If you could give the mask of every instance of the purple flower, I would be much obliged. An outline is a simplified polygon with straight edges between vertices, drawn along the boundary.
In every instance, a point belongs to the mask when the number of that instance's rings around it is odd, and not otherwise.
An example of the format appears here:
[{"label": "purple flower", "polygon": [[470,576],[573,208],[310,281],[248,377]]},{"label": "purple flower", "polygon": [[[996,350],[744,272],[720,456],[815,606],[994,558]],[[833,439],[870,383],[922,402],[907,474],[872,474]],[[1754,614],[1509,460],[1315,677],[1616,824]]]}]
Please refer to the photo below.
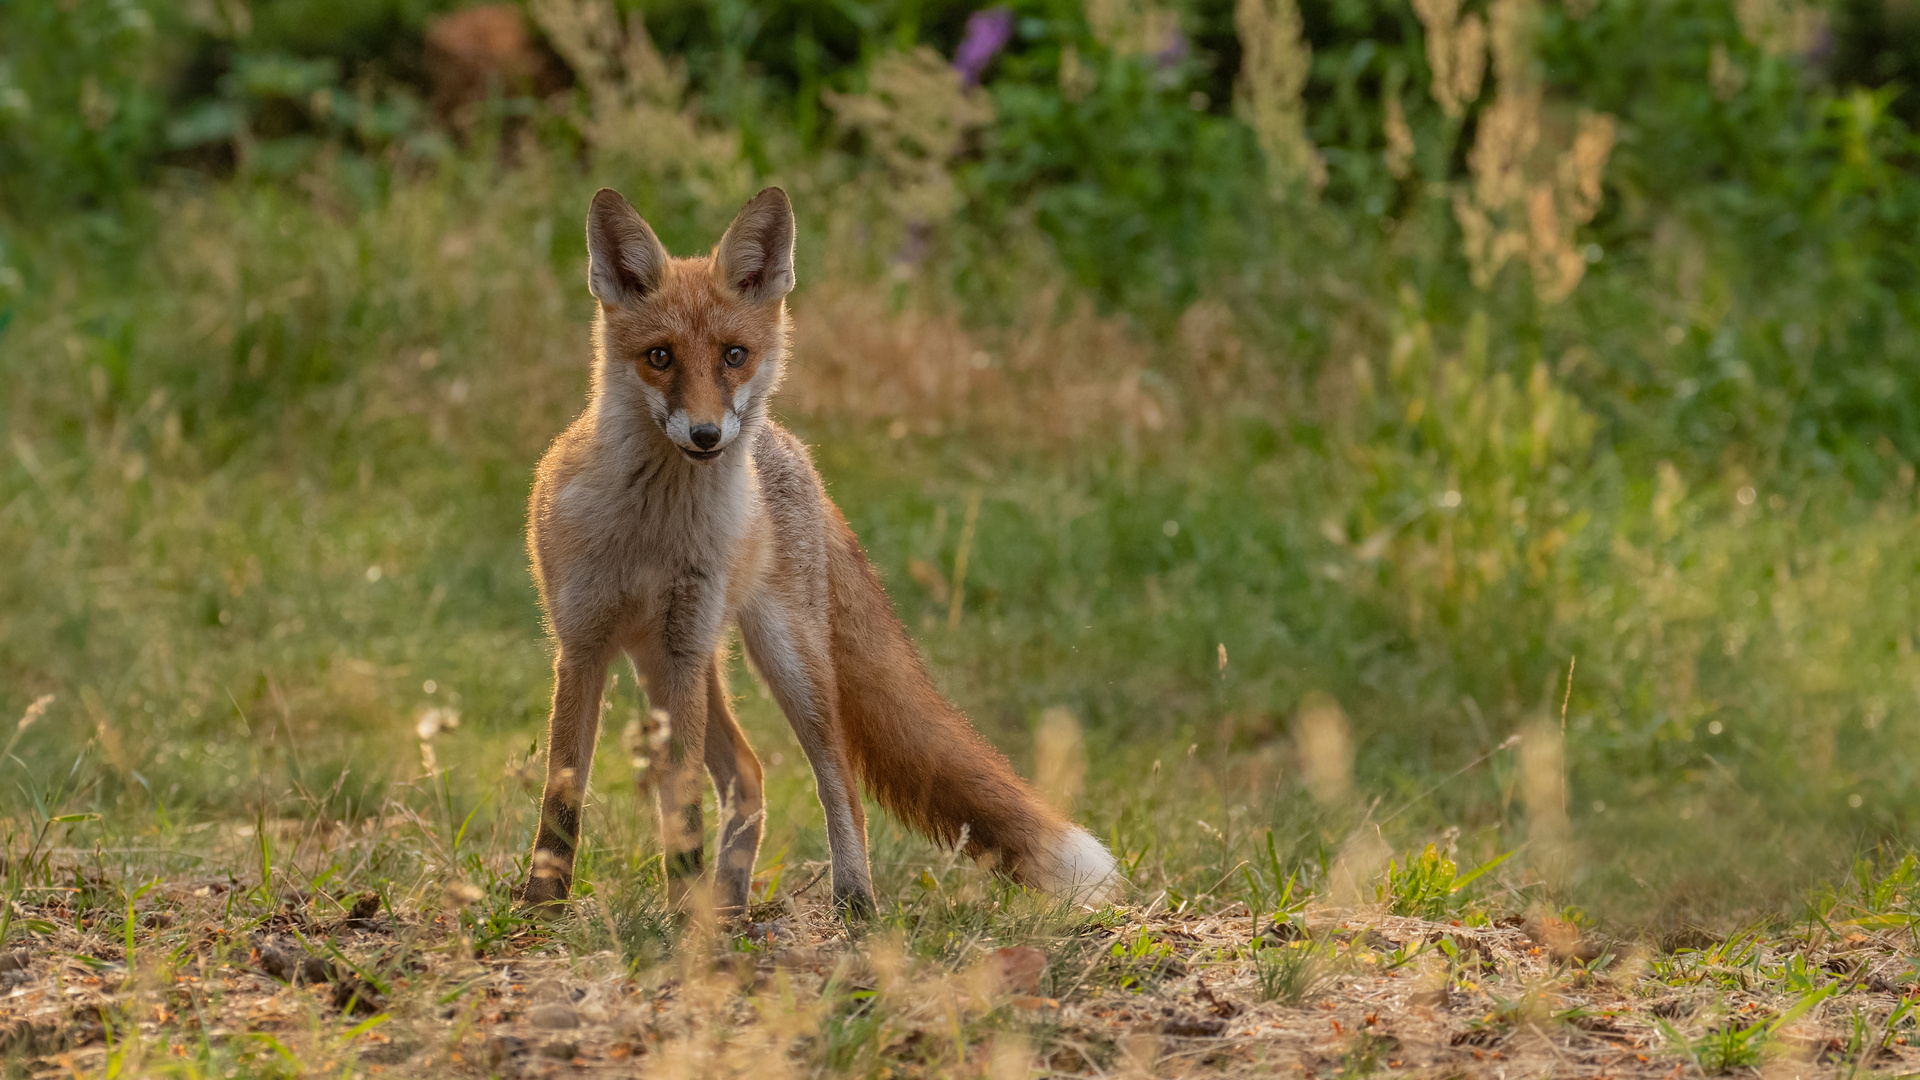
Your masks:
[{"label": "purple flower", "polygon": [[1012,35],[1014,16],[1012,10],[1003,6],[975,11],[969,17],[964,37],[957,49],[952,65],[961,75],[966,85],[975,85],[989,63],[1008,43]]},{"label": "purple flower", "polygon": [[1176,27],[1171,29],[1161,49],[1155,56],[1156,65],[1163,70],[1175,67],[1186,58],[1189,50],[1189,42],[1183,33]]}]

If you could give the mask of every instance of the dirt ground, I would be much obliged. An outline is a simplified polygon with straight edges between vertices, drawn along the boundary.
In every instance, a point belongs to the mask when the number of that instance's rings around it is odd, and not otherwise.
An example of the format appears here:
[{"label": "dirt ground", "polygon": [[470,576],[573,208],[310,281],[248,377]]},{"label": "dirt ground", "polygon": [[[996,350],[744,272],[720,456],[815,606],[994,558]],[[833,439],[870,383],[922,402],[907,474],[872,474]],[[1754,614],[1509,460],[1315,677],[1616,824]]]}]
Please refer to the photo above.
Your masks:
[{"label": "dirt ground", "polygon": [[1892,930],[1819,928],[1811,937],[1691,938],[1652,947],[1597,939],[1553,918],[1505,918],[1479,925],[1393,916],[1380,909],[1308,906],[1279,924],[1241,908],[1206,914],[1119,907],[1054,922],[989,917],[967,924],[893,921],[851,934],[820,902],[803,897],[760,910],[746,927],[683,926],[670,953],[642,965],[616,948],[583,951],[578,927],[607,917],[590,903],[561,923],[519,925],[477,947],[474,898],[456,890],[436,904],[395,910],[370,893],[342,911],[291,898],[268,917],[236,921],[237,885],[193,880],[152,888],[123,912],[78,907],[75,890],[44,892],[14,903],[12,949],[0,957],[0,1042],[13,1075],[182,1075],[717,1076],[1350,1076],[1382,1071],[1424,1075],[1673,1077],[1721,1072],[1805,1076],[1920,1070],[1920,1053],[1909,1045],[1910,945]]}]

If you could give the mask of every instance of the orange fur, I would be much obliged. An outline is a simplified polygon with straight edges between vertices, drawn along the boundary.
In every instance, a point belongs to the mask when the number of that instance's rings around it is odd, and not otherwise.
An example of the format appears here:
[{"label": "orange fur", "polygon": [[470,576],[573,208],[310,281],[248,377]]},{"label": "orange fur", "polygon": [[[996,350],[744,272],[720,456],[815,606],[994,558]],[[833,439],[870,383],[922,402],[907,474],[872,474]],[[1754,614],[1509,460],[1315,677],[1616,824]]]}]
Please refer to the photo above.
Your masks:
[{"label": "orange fur", "polygon": [[836,510],[829,545],[828,571],[833,593],[831,624],[838,686],[848,748],[856,771],[882,806],[924,834],[946,845],[959,842],[964,831],[967,855],[994,857],[1016,880],[1040,877],[1022,872],[1042,857],[1042,846],[1066,825],[1013,770],[1007,759],[980,736],[967,718],[935,689],[853,532]]},{"label": "orange fur", "polygon": [[558,646],[546,792],[525,895],[533,903],[560,900],[568,892],[606,670],[617,654],[627,654],[673,723],[669,751],[652,769],[674,902],[705,870],[701,765],[719,788],[723,821],[713,881],[722,911],[743,910],[762,829],[762,771],[729,709],[723,675],[725,628],[737,623],[750,658],[783,709],[809,758],[826,816],[836,902],[855,912],[873,906],[864,813],[854,784],[862,781],[890,811],[941,843],[959,842],[1019,880],[1044,887],[1097,891],[1110,882],[1113,861],[1096,841],[1049,809],[932,684],[845,519],[827,496],[804,446],[766,416],[766,403],[779,381],[791,333],[784,298],[792,285],[793,214],[783,192],[768,188],[747,205],[708,258],[673,259],[623,198],[603,189],[589,214],[590,284],[600,303],[592,397],[585,413],[557,439],[540,464],[530,505],[529,544],[543,607]]}]

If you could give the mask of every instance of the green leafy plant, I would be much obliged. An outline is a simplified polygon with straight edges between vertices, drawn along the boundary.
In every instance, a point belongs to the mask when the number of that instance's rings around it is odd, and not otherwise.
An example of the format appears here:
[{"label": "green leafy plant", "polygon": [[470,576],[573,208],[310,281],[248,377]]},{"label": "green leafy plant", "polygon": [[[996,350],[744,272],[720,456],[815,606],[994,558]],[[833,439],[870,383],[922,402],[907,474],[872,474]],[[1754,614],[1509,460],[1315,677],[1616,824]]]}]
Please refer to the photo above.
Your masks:
[{"label": "green leafy plant", "polygon": [[1138,928],[1132,933],[1121,937],[1108,948],[1106,966],[1119,985],[1129,988],[1139,988],[1159,981],[1184,970],[1184,966],[1171,946],[1144,928]]},{"label": "green leafy plant", "polygon": [[1513,852],[1502,854],[1462,874],[1457,864],[1430,843],[1419,855],[1408,857],[1404,864],[1396,860],[1389,863],[1384,883],[1376,887],[1379,898],[1386,902],[1393,914],[1434,919],[1442,918],[1457,907],[1464,898],[1463,891],[1475,881],[1507,860]]},{"label": "green leafy plant", "polygon": [[1699,1038],[1686,1038],[1664,1019],[1658,1020],[1658,1026],[1666,1040],[1675,1045],[1705,1073],[1718,1074],[1757,1065],[1761,1062],[1769,1045],[1781,1029],[1809,1011],[1837,991],[1838,984],[1830,985],[1805,996],[1778,1016],[1741,1026],[1730,1019],[1711,1028]]}]

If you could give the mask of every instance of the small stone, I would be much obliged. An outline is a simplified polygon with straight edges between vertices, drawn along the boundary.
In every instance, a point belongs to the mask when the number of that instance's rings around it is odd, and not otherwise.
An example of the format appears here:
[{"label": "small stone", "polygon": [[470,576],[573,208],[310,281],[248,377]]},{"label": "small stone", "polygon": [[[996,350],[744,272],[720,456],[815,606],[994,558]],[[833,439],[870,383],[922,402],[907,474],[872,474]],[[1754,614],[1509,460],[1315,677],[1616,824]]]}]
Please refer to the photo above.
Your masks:
[{"label": "small stone", "polygon": [[285,982],[293,982],[297,977],[298,958],[289,951],[272,945],[262,944],[255,949],[255,957],[257,965],[262,972],[275,979]]},{"label": "small stone", "polygon": [[756,945],[769,946],[793,939],[795,933],[781,920],[767,920],[765,921],[750,921],[744,924],[740,936]]},{"label": "small stone", "polygon": [[1263,936],[1277,942],[1284,943],[1305,939],[1308,935],[1296,924],[1289,920],[1277,920],[1269,924],[1262,932]]},{"label": "small stone", "polygon": [[1145,964],[1144,974],[1153,978],[1184,978],[1190,970],[1186,962],[1176,955],[1162,955]]},{"label": "small stone", "polygon": [[1206,1038],[1217,1037],[1223,1034],[1227,1027],[1226,1021],[1218,1019],[1206,1019],[1184,1017],[1168,1020],[1161,1025],[1161,1033],[1169,1036],[1189,1038]]},{"label": "small stone", "polygon": [[554,1030],[579,1028],[580,1024],[579,1013],[569,1004],[553,1003],[532,1007],[526,1014],[526,1018],[535,1027]]},{"label": "small stone", "polygon": [[513,1035],[495,1035],[488,1038],[485,1043],[485,1055],[489,1066],[498,1069],[511,1063],[512,1059],[526,1054],[528,1050],[526,1040]]},{"label": "small stone", "polygon": [[357,976],[348,975],[334,982],[334,1007],[358,1015],[369,1016],[381,1012],[385,1007],[385,1002],[376,990]]},{"label": "small stone", "polygon": [[331,963],[323,958],[310,955],[293,946],[262,942],[255,949],[257,966],[267,975],[280,981],[296,984],[333,981],[334,973]]},{"label": "small stone", "polygon": [[346,925],[354,929],[374,929],[372,921],[379,913],[382,906],[380,896],[376,892],[368,891],[358,897],[349,912]]},{"label": "small stone", "polygon": [[1356,947],[1378,952],[1390,952],[1397,948],[1396,943],[1374,928],[1367,928],[1350,938],[1352,944]]},{"label": "small stone", "polygon": [[1047,963],[1045,954],[1038,949],[1023,946],[997,948],[992,955],[992,962],[1000,987],[1005,990],[1025,995],[1034,995],[1038,993],[1040,980]]},{"label": "small stone", "polygon": [[1195,997],[1197,1002],[1205,1004],[1212,1015],[1224,1019],[1232,1019],[1244,1011],[1239,1004],[1229,999],[1218,996],[1207,985],[1204,980],[1196,977]]},{"label": "small stone", "polygon": [[1546,950],[1551,958],[1557,961],[1576,960],[1585,963],[1598,958],[1604,952],[1604,943],[1596,938],[1582,936],[1579,928],[1572,923],[1552,916],[1542,915],[1526,921],[1522,928],[1527,937]]}]

